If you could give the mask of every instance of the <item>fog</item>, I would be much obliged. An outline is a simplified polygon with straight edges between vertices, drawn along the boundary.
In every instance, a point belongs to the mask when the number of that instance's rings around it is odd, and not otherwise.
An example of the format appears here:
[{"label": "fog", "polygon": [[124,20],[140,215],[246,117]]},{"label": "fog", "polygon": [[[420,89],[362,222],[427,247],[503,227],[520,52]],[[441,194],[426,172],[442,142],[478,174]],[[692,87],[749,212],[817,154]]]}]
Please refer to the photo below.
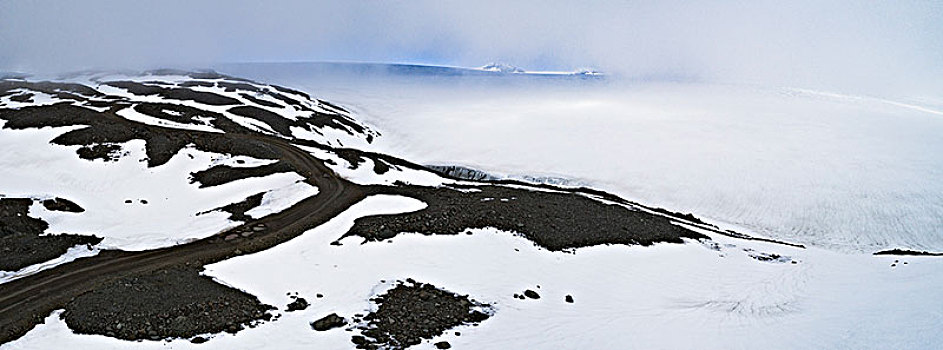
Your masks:
[{"label": "fog", "polygon": [[199,67],[222,62],[339,61],[400,62],[478,67],[494,60],[531,69],[558,69],[593,68],[632,79],[705,81],[822,88],[845,91],[940,96],[943,87],[943,1],[715,1],[705,2],[667,1],[474,1],[264,1],[182,1],[138,2],[116,1],[0,1],[0,71],[54,72],[90,69],[177,67]]}]

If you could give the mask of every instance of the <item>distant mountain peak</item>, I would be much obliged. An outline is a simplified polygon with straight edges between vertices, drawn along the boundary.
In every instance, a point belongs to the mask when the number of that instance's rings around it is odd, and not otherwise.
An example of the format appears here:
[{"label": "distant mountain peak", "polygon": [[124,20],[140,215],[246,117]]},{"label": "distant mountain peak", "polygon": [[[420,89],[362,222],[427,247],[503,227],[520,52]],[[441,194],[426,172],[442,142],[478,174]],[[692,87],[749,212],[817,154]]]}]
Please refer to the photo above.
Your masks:
[{"label": "distant mountain peak", "polygon": [[480,69],[486,71],[505,73],[527,73],[524,69],[517,67],[501,63],[495,63],[493,62],[489,64],[479,68]]}]

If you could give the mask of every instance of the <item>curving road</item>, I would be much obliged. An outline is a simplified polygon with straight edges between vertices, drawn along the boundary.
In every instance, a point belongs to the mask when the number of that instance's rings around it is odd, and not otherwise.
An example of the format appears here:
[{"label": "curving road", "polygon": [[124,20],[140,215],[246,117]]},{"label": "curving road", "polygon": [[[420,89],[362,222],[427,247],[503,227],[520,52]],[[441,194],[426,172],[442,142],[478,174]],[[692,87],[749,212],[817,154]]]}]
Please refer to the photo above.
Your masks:
[{"label": "curving road", "polygon": [[277,150],[283,160],[293,165],[297,172],[304,175],[309,183],[318,187],[319,193],[298,203],[287,210],[245,224],[235,229],[264,224],[268,229],[248,238],[224,239],[226,232],[186,244],[159,249],[135,252],[121,251],[104,251],[93,257],[85,258],[0,285],[0,344],[15,340],[43,321],[53,311],[63,307],[73,298],[115,279],[129,275],[174,266],[202,266],[240,255],[264,250],[298,236],[307,230],[327,221],[366,197],[368,190],[339,177],[318,159],[282,139],[260,135],[228,134],[237,139],[252,139],[263,142]]}]

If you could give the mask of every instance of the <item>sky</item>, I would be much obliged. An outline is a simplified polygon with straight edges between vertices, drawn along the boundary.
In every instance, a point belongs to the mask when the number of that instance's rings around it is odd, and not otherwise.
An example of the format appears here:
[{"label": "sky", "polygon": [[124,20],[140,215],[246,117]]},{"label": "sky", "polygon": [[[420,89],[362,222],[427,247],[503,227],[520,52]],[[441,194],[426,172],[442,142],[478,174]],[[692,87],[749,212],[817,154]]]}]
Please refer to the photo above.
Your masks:
[{"label": "sky", "polygon": [[740,1],[555,1],[551,0],[481,1],[245,1],[239,0],[205,1],[184,0],[140,1],[107,0],[63,1],[0,0],[0,70],[28,72],[55,72],[88,69],[177,67],[207,65],[219,62],[340,61],[390,62],[466,66],[480,66],[495,61],[530,69],[574,70],[586,67],[631,77],[752,83],[770,85],[823,86],[848,89],[904,90],[935,94],[943,91],[943,1],[850,1],[846,0]]}]

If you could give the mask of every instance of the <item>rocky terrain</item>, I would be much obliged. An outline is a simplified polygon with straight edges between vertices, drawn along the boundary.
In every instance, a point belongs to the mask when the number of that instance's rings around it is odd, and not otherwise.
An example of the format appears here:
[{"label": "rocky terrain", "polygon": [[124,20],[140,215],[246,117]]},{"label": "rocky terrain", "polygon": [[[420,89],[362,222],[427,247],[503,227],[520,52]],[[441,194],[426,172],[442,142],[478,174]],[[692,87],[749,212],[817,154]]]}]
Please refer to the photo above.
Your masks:
[{"label": "rocky terrain", "polygon": [[420,343],[424,340],[432,339],[457,326],[465,324],[475,325],[490,318],[488,305],[470,299],[465,295],[460,295],[436,287],[432,285],[408,279],[404,282],[399,282],[387,292],[372,299],[378,306],[377,310],[366,315],[358,327],[361,331],[361,335],[354,335],[351,340],[358,349],[403,349]]},{"label": "rocky terrain", "polygon": [[[515,234],[548,251],[567,251],[599,245],[646,245],[710,240],[694,228],[729,235],[689,215],[648,208],[596,190],[498,180],[466,169],[440,168],[442,173],[372,149],[371,142],[380,134],[355,120],[346,109],[291,89],[210,73],[155,71],[136,77],[91,76],[81,82],[35,82],[14,79],[0,81],[0,122],[5,132],[59,128],[49,147],[70,147],[78,158],[93,162],[114,162],[128,156],[130,143],[143,141],[146,168],[158,171],[169,167],[175,157],[197,151],[240,159],[231,163],[212,163],[198,171],[179,174],[199,189],[217,188],[244,180],[293,173],[318,190],[317,196],[303,198],[267,216],[254,218],[246,213],[275,200],[265,191],[222,206],[207,208],[193,216],[229,213],[229,220],[245,224],[174,246],[133,252],[111,248],[96,256],[46,268],[0,287],[0,343],[16,340],[52,311],[63,309],[62,317],[72,331],[129,340],[155,340],[184,338],[203,343],[212,334],[238,331],[272,319],[271,308],[254,296],[201,275],[205,265],[272,248],[317,227],[368,196],[384,194],[414,198],[428,205],[425,209],[403,214],[369,216],[358,219],[348,232],[336,232],[335,245],[346,237],[359,236],[368,242],[387,241],[403,233],[458,235],[472,229],[494,228]],[[436,287],[409,279],[373,299],[379,307],[368,315],[351,319],[358,334],[351,339],[359,349],[405,348],[436,337],[456,326],[481,323],[491,316],[487,305]],[[51,260],[75,245],[95,245],[102,240],[94,236],[44,235],[47,223],[28,214],[33,199],[0,198],[0,238],[3,248],[0,269],[10,271]],[[47,210],[97,216],[65,198],[49,198],[40,202]],[[315,330],[327,330],[348,323],[337,314],[311,322]],[[307,309],[309,301],[297,297],[289,307],[290,312]],[[149,205],[147,199],[125,200],[127,204]],[[537,293],[529,289],[521,297],[538,299]],[[451,347],[445,341],[434,344],[440,349]],[[32,292],[43,296],[35,300],[27,296]]]},{"label": "rocky terrain", "polygon": [[[102,238],[91,236],[59,233],[61,234],[43,235],[48,227],[47,223],[41,219],[29,216],[29,209],[37,200],[26,198],[0,198],[0,249],[2,253],[0,260],[0,271],[15,271],[28,266],[50,260],[63,254],[71,247],[84,245],[89,246],[99,243]],[[43,205],[54,210],[75,211],[82,210],[77,205],[67,200],[56,198],[40,201]]]},{"label": "rocky terrain", "polygon": [[141,339],[158,340],[170,337],[181,338],[193,338],[199,335],[226,332],[234,333],[261,320],[269,320],[272,316],[270,311],[275,308],[260,303],[258,299],[239,290],[216,283],[209,277],[201,276],[197,268],[173,267],[129,276],[114,281],[79,296],[66,305],[62,317],[69,326],[78,333],[99,334],[122,339],[132,340]]}]

